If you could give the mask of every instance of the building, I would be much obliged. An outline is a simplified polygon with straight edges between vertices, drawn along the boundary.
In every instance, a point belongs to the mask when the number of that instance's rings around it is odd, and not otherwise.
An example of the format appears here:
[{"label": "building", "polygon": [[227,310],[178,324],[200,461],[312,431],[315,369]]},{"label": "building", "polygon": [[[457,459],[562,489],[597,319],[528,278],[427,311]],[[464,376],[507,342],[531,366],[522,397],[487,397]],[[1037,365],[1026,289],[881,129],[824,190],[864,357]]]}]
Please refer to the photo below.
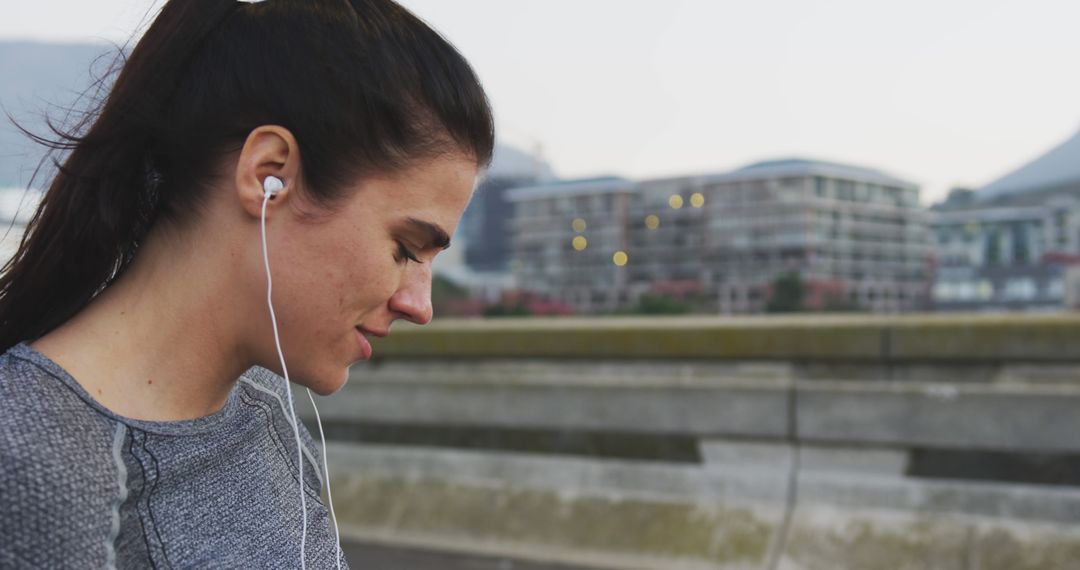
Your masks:
[{"label": "building", "polygon": [[922,308],[927,302],[929,245],[918,186],[875,170],[819,161],[795,159],[757,163],[728,173],[656,179],[633,182],[615,177],[514,189],[511,200],[515,202],[514,253],[520,283],[586,312],[626,307],[647,294],[696,296],[705,310],[727,313],[751,313],[765,310],[774,280],[786,273],[798,273],[809,287],[808,307],[857,306],[876,311],[901,311]]},{"label": "building", "polygon": [[1077,283],[1077,276],[1069,276],[1080,268],[1080,132],[1041,156],[999,179],[975,191],[954,190],[947,200],[933,207],[930,221],[937,254],[933,302],[938,310],[1056,310],[1076,304],[1073,300],[1080,292],[1070,290],[1069,283]]},{"label": "building", "polygon": [[636,183],[618,177],[596,178],[566,181],[514,189],[507,196],[515,206],[512,224],[513,246],[512,266],[516,281],[521,288],[567,304],[582,312],[597,312],[615,309],[630,303],[629,279],[626,271],[614,262],[616,252],[627,250],[630,206],[636,195]]},{"label": "building", "polygon": [[811,304],[824,309],[828,304],[853,306],[881,312],[908,311],[924,307],[928,291],[927,261],[930,253],[923,211],[919,207],[919,188],[914,184],[871,169],[820,161],[787,160],[758,163],[713,179],[704,190],[711,211],[709,235],[713,276],[723,313],[759,312],[765,308],[771,282],[784,273],[798,272],[808,286]]},{"label": "building", "polygon": [[529,154],[500,143],[495,149],[491,167],[485,172],[464,213],[452,240],[453,246],[446,252],[436,257],[434,269],[436,273],[468,289],[471,297],[481,308],[484,304],[497,303],[505,293],[517,289],[509,268],[511,205],[505,195],[514,187],[533,185],[554,180],[555,176],[551,166],[536,152]]},{"label": "building", "polygon": [[510,256],[510,233],[511,205],[505,195],[509,189],[553,181],[555,177],[550,166],[540,158],[539,154],[530,155],[506,145],[497,145],[491,166],[484,175],[462,217],[460,235],[464,244],[464,263],[473,272],[507,272]]}]

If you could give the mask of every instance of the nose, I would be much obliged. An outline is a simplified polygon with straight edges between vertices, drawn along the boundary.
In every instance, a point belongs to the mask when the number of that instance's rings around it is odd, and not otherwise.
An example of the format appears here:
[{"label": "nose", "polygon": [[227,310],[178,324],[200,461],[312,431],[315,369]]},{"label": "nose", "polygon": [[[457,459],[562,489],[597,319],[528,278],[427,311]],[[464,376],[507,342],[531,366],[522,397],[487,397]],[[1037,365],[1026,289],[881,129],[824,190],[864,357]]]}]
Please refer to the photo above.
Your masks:
[{"label": "nose", "polygon": [[409,321],[422,325],[429,323],[433,316],[433,309],[431,299],[431,289],[432,277],[430,266],[416,268],[421,270],[412,272],[402,283],[398,290],[390,297],[389,308],[392,312]]}]

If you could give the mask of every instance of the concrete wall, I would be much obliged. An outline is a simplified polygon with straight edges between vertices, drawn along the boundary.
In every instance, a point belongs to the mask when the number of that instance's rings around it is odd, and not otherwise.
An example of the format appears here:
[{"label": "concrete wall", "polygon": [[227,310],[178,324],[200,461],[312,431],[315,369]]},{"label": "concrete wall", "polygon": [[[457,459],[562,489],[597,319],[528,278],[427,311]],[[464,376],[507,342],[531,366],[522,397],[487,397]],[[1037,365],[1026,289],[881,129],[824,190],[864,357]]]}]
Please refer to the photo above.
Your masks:
[{"label": "concrete wall", "polygon": [[[1069,467],[1080,452],[1079,319],[1064,317],[965,317],[712,319],[692,318],[466,322],[438,322],[425,328],[400,326],[374,346],[378,359],[354,368],[347,387],[318,404],[331,436],[329,454],[335,503],[345,534],[370,540],[505,554],[612,568],[963,569],[1080,569],[1080,489],[1073,475],[1025,473],[1023,465]],[[1020,478],[997,464],[973,477],[948,470],[953,457],[1020,464]]]}]

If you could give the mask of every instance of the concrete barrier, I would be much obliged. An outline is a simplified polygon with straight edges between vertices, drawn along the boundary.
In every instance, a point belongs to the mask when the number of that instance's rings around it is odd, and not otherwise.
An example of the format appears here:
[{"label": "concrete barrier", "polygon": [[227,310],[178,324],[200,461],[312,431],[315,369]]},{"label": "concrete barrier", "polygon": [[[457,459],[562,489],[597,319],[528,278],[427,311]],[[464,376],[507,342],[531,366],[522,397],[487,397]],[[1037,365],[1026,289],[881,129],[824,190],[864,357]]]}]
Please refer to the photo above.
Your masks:
[{"label": "concrete barrier", "polygon": [[[608,568],[707,569],[762,568],[860,570],[918,568],[1009,570],[1080,568],[1080,487],[1073,469],[1080,454],[1080,360],[1073,338],[1080,339],[1080,319],[1066,317],[1002,318],[976,316],[949,318],[634,319],[444,322],[427,328],[403,327],[374,345],[379,359],[354,368],[347,388],[318,404],[333,441],[328,449],[335,502],[346,533],[358,539],[492,553]],[[1010,474],[979,473],[983,481],[967,480],[932,460],[952,454],[979,461],[1064,465],[1063,475],[1046,474],[1047,485],[1025,482]],[[312,419],[304,398],[296,399],[306,420]]]},{"label": "concrete barrier", "polygon": [[943,363],[1080,362],[1080,318],[1070,313],[1043,315],[993,315],[803,316],[719,317],[714,316],[577,318],[573,317],[486,320],[438,320],[421,328],[402,322],[390,337],[377,340],[377,358],[413,357],[420,358],[532,357],[705,360],[824,361],[890,362],[895,361],[931,361]]}]

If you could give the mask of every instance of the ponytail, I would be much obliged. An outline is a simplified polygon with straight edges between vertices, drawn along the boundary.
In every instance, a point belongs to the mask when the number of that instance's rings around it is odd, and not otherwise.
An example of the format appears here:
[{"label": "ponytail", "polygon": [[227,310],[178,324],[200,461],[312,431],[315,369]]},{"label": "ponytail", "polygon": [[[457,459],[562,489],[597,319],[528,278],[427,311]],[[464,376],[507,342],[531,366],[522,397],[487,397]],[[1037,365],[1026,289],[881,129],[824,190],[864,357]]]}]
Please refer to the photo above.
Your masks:
[{"label": "ponytail", "polygon": [[36,339],[72,317],[126,270],[152,226],[163,220],[177,221],[196,210],[222,153],[239,148],[247,134],[261,124],[280,124],[292,131],[302,149],[304,188],[329,205],[355,176],[401,169],[412,161],[452,149],[465,152],[483,166],[489,162],[495,137],[490,107],[474,72],[452,46],[405,9],[389,0],[275,0],[254,4],[225,0],[169,0],[124,63],[107,98],[68,133],[53,127],[58,139],[30,136],[56,153],[68,151],[33,215],[17,251],[0,274],[0,352],[21,341]]},{"label": "ponytail", "polygon": [[[27,230],[14,256],[7,262],[0,277],[0,350],[5,350],[21,340],[36,338],[67,320],[125,269],[154,220],[158,200],[150,150],[158,119],[154,111],[178,79],[184,56],[191,53],[219,19],[232,9],[233,2],[169,2],[145,36],[153,41],[141,41],[127,60],[105,102],[85,117],[97,117],[85,135],[53,128],[59,139],[32,138],[55,152],[69,150],[27,226]],[[196,15],[195,9],[211,9],[219,13]]]}]

